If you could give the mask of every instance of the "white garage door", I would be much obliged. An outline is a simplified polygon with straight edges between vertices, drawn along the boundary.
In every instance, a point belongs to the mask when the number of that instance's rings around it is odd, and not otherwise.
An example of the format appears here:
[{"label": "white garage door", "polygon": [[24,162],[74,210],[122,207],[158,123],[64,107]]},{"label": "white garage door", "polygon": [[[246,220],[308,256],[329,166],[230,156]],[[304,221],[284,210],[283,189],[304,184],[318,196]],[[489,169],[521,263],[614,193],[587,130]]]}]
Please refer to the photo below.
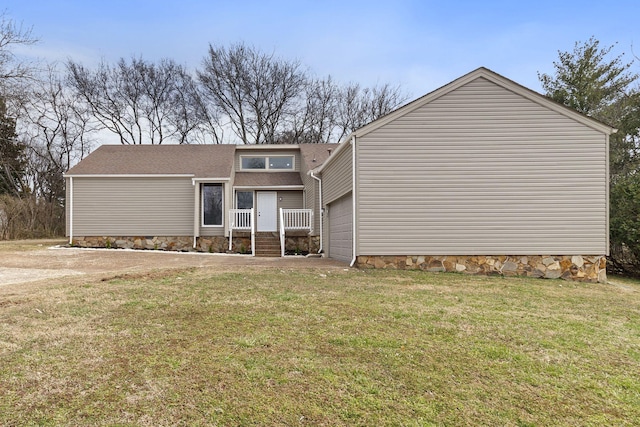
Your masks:
[{"label": "white garage door", "polygon": [[329,257],[343,261],[350,262],[352,258],[352,197],[350,193],[329,204]]}]

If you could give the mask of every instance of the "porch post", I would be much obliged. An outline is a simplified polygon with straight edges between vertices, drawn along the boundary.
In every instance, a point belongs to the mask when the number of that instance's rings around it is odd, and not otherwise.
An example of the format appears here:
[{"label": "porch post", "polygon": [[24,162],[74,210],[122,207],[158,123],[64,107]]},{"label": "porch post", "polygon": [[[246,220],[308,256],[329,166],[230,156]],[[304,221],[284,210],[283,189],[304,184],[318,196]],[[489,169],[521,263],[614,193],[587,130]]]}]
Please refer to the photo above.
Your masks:
[{"label": "porch post", "polygon": [[199,237],[199,217],[200,203],[199,190],[200,184],[194,180],[192,180],[192,184],[194,187],[194,213],[193,222],[193,248],[195,249],[197,245],[197,237]]},{"label": "porch post", "polygon": [[279,231],[280,239],[281,253],[281,257],[285,257],[285,226],[284,219],[283,208],[279,208],[280,224],[280,233]]},{"label": "porch post", "polygon": [[228,251],[230,252],[232,249],[232,237],[233,229],[235,225],[235,218],[236,214],[234,210],[230,209],[228,210],[229,214],[229,224],[228,222],[229,228],[229,242]]},{"label": "porch post", "polygon": [[251,215],[251,240],[252,254],[255,258],[256,255],[255,240],[255,232],[256,228],[255,221],[254,208],[251,208],[250,217]]},{"label": "porch post", "polygon": [[71,175],[69,178],[69,245],[73,245],[73,178]]}]

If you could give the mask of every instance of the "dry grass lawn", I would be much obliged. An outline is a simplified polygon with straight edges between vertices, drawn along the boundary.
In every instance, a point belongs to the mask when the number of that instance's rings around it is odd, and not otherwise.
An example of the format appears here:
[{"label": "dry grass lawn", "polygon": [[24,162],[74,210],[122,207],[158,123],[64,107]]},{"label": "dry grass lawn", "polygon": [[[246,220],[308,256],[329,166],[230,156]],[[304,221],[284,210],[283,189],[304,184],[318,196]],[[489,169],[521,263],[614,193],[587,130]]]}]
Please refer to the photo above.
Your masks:
[{"label": "dry grass lawn", "polygon": [[0,289],[0,425],[76,426],[91,425],[145,426],[266,425],[377,425],[623,426],[640,425],[640,282],[619,279],[613,284],[594,284],[398,271],[256,270],[217,273],[208,267],[178,271],[124,275],[99,281],[78,278],[60,279],[52,283]]}]

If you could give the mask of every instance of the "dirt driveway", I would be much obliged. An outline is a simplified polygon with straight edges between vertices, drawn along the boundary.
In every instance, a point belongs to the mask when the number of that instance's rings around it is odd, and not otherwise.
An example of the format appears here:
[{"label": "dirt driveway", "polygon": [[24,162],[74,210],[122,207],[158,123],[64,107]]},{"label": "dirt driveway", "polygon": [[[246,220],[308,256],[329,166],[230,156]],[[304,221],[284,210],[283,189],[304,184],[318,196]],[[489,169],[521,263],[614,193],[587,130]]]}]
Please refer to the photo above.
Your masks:
[{"label": "dirt driveway", "polygon": [[85,249],[64,247],[64,241],[14,241],[12,242],[0,242],[0,286],[21,283],[55,279],[70,276],[90,275],[97,277],[106,277],[124,273],[195,267],[209,268],[219,271],[231,271],[248,268],[325,268],[330,270],[349,268],[345,263],[325,258],[290,257],[278,258],[265,258],[240,255],[165,252],[161,251],[139,251],[112,249]]}]

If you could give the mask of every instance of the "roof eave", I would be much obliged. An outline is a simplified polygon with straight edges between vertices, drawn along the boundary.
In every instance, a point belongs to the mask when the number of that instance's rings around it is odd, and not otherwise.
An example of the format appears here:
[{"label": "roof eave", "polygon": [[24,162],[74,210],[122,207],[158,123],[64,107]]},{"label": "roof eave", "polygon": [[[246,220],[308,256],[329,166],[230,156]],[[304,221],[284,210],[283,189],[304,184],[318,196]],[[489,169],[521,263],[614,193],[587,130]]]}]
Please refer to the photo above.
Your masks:
[{"label": "roof eave", "polygon": [[481,76],[512,91],[532,101],[577,121],[595,130],[608,134],[616,133],[617,129],[596,119],[590,117],[573,109],[555,101],[539,93],[503,76],[485,68],[480,68],[486,72]]},{"label": "roof eave", "polygon": [[119,174],[68,174],[63,174],[63,178],[126,178],[192,178],[196,175],[192,174],[185,174],[183,173],[171,174]]},{"label": "roof eave", "polygon": [[324,162],[319,166],[315,168],[308,171],[308,174],[315,173],[322,173],[322,170],[335,159],[335,158],[344,148],[352,139],[356,132],[353,132],[341,141],[336,148]]},{"label": "roof eave", "polygon": [[235,146],[237,150],[299,150],[299,144],[249,144],[245,145],[237,145]]},{"label": "roof eave", "polygon": [[351,136],[361,137],[437,99],[480,77],[485,78],[502,87],[526,98],[533,102],[573,119],[595,130],[605,133],[610,134],[615,132],[615,128],[585,115],[568,107],[556,102],[537,92],[484,67],[480,67],[439,88],[416,99],[380,118],[354,131]]},{"label": "roof eave", "polygon": [[238,186],[234,185],[233,188],[236,189],[250,190],[254,189],[265,190],[304,190],[304,185],[262,185],[264,186],[256,185],[240,185]]}]

